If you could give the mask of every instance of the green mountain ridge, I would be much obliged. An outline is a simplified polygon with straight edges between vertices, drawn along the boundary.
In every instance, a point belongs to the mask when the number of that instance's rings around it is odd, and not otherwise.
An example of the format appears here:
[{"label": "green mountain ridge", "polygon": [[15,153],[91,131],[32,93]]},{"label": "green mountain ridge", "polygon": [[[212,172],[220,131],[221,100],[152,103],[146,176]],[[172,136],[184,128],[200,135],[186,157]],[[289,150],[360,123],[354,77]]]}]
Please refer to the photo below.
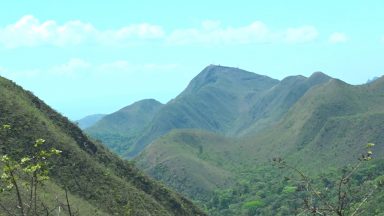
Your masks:
[{"label": "green mountain ridge", "polygon": [[[325,152],[329,157],[321,163],[326,167],[332,163],[342,165],[348,163],[362,151],[363,147],[362,143],[374,142],[378,144],[376,152],[379,156],[383,153],[382,140],[380,135],[383,128],[380,124],[384,110],[384,103],[382,91],[378,91],[375,84],[370,85],[354,86],[345,83],[339,80],[331,80],[331,81],[308,92],[287,114],[285,118],[278,126],[273,128],[273,134],[279,133],[279,137],[272,135],[267,138],[263,138],[270,142],[277,143],[284,141],[286,150],[280,150],[286,154],[291,151],[296,153],[302,151],[300,154],[304,160],[305,156],[315,152],[318,153]],[[332,149],[319,149],[323,146],[332,146]],[[341,156],[341,161],[334,163],[338,156]],[[345,148],[352,150],[346,154]],[[382,78],[376,82],[380,83],[384,78]],[[328,153],[334,151],[334,155]],[[373,120],[373,116],[378,119]],[[365,124],[355,124],[361,122]],[[267,133],[262,136],[268,136]],[[333,145],[338,145],[337,148]]]},{"label": "green mountain ridge", "polygon": [[90,115],[76,121],[75,122],[79,127],[80,128],[83,130],[92,126],[95,124],[107,114],[93,114],[95,115]]},{"label": "green mountain ridge", "polygon": [[[116,142],[122,146],[118,150],[112,147],[120,156],[131,158],[139,154],[150,143],[173,129],[200,129],[233,136],[241,136],[275,124],[292,105],[311,88],[327,81],[331,78],[319,72],[313,74],[309,79],[301,76],[287,78],[281,81],[236,68],[210,65],[194,78],[183,92],[162,107],[145,123],[135,125],[139,128],[145,128],[138,136],[123,132],[124,139],[131,140],[127,143],[107,131],[116,126],[124,128],[113,122],[88,128],[86,132],[92,136],[101,140],[108,146],[114,146]],[[121,113],[123,115],[130,115]]]},{"label": "green mountain ridge", "polygon": [[[278,171],[274,171],[270,161],[274,157],[282,157],[299,168],[315,176],[324,172],[333,177],[343,167],[355,162],[364,150],[364,145],[369,142],[377,143],[374,149],[376,161],[366,169],[377,177],[384,168],[382,157],[384,153],[383,143],[384,101],[384,77],[380,78],[368,84],[356,86],[350,85],[320,72],[313,73],[310,77],[298,76],[288,77],[280,81],[235,68],[210,65],[194,78],[182,93],[162,107],[153,117],[131,147],[128,154],[120,152],[120,156],[134,158],[135,163],[148,174],[195,201],[212,215],[294,215],[300,203],[292,201],[287,207],[287,200],[296,200],[284,192],[287,182],[278,179],[284,179]],[[373,212],[380,212],[384,210],[375,205],[384,197],[377,195],[369,205]],[[257,208],[248,206],[258,204]]]},{"label": "green mountain ridge", "polygon": [[113,113],[105,116],[91,127],[86,129],[86,132],[92,135],[95,139],[102,140],[112,151],[119,152],[124,156],[128,154],[134,144],[150,122],[163,106],[161,103],[153,99],[147,99],[136,102]]},{"label": "green mountain ridge", "polygon": [[249,111],[239,118],[242,126],[241,128],[237,129],[238,133],[245,135],[248,133],[252,133],[263,129],[273,125],[278,122],[289,109],[311,88],[324,83],[332,79],[332,78],[320,72],[317,72],[308,78],[301,76],[293,76],[285,78],[278,84],[268,91],[252,105]]},{"label": "green mountain ridge", "polygon": [[[50,171],[50,179],[42,189],[44,194],[44,200],[48,203],[55,203],[59,194],[63,194],[63,188],[67,188],[73,209],[78,210],[80,215],[206,215],[189,201],[178,194],[173,192],[139,172],[130,162],[123,161],[99,144],[90,140],[77,126],[53,110],[42,101],[29,92],[25,91],[20,87],[10,81],[0,77],[0,124],[10,124],[12,128],[11,133],[6,137],[1,137],[0,147],[2,152],[17,158],[28,153],[37,138],[42,138],[46,140],[46,148],[55,147],[63,152],[60,157],[53,159]],[[8,203],[9,208],[15,198],[10,194],[2,194],[0,198],[2,203]]]},{"label": "green mountain ridge", "polygon": [[277,81],[268,77],[259,75],[239,69],[212,65],[205,68],[199,75],[194,78],[183,92],[173,100],[166,104],[159,113],[155,116],[147,130],[137,143],[137,148],[130,154],[131,158],[141,152],[146,146],[159,137],[174,129],[192,128],[224,133],[231,130],[232,125],[241,111],[242,107],[246,102],[244,100],[246,95],[254,94],[258,94],[262,91],[273,86]]},{"label": "green mountain ridge", "polygon": [[[243,204],[256,198],[270,204],[258,209],[259,214],[271,214],[276,215],[286,211],[282,209],[285,195],[278,191],[272,192],[271,185],[265,184],[258,188],[259,182],[267,182],[278,185],[282,183],[276,180],[278,174],[272,172],[269,164],[272,157],[282,157],[304,170],[315,175],[320,173],[342,168],[350,163],[354,163],[364,150],[364,144],[370,142],[376,143],[374,150],[377,166],[383,168],[384,144],[383,126],[384,118],[384,77],[366,85],[353,86],[336,79],[329,79],[320,73],[313,76],[321,77],[327,81],[308,90],[290,108],[275,125],[246,134],[246,136],[229,138],[219,134],[211,134],[190,129],[182,130],[174,130],[156,140],[136,158],[136,164],[148,174],[165,183],[174,189],[199,202],[208,209],[211,215],[246,215],[250,212],[243,208]],[[210,179],[219,179],[227,184],[206,185]],[[220,204],[223,195],[231,197],[225,204]],[[267,190],[270,194],[261,196],[255,194],[259,191]],[[381,199],[379,194],[371,203],[376,203]],[[270,209],[273,201],[278,203],[274,210]],[[380,207],[370,205],[372,209],[381,212]],[[304,77],[291,78],[298,81],[305,81]],[[371,173],[379,173],[383,171],[372,168]],[[213,170],[210,176],[206,175],[207,170]],[[186,190],[187,185],[193,185]],[[218,198],[218,203],[212,202]],[[241,197],[235,193],[242,193]],[[280,198],[276,198],[276,193]]]}]

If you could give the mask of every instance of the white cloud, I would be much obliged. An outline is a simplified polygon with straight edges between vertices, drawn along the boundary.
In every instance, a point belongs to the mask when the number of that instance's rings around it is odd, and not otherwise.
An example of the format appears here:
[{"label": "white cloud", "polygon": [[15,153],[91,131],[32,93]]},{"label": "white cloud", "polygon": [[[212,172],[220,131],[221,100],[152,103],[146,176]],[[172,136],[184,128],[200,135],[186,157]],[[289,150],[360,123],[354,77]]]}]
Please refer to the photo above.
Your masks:
[{"label": "white cloud", "polygon": [[179,67],[179,65],[177,64],[144,64],[143,67],[145,70],[160,71],[162,71],[173,70]]},{"label": "white cloud", "polygon": [[148,63],[144,64],[132,63],[125,60],[118,60],[110,62],[95,64],[82,59],[76,58],[72,58],[65,63],[52,66],[45,68],[38,68],[15,70],[11,70],[4,67],[0,67],[0,75],[13,79],[39,77],[45,77],[67,78],[71,79],[86,78],[95,78],[110,77],[131,75],[136,76],[145,74],[150,75],[164,75],[170,72],[174,72],[179,66],[178,64],[168,63],[163,64],[159,63]]},{"label": "white cloud", "polygon": [[348,38],[346,34],[344,33],[339,32],[335,32],[330,35],[328,40],[329,42],[334,44],[347,42],[348,40]]},{"label": "white cloud", "polygon": [[26,47],[34,47],[43,45],[58,46],[66,46],[86,44],[93,44],[109,46],[127,46],[141,44],[145,42],[154,41],[175,45],[192,44],[203,44],[207,45],[216,44],[239,44],[262,43],[303,43],[312,41],[316,39],[318,35],[317,29],[313,26],[303,26],[280,29],[272,29],[259,20],[244,26],[226,26],[218,21],[209,20],[203,21],[199,27],[195,28],[185,28],[175,29],[167,33],[162,26],[146,23],[136,24],[132,24],[119,28],[102,30],[97,28],[91,24],[77,20],[70,21],[60,24],[53,20],[40,21],[35,17],[31,15],[26,15],[16,22],[12,24],[0,28],[0,46],[9,48]]},{"label": "white cloud", "polygon": [[303,27],[293,28],[288,28],[283,35],[284,35],[284,39],[286,42],[293,43],[297,43],[308,42],[312,41],[317,38],[318,34],[318,32],[316,28],[312,26],[301,26]]},{"label": "white cloud", "polygon": [[129,70],[131,68],[131,64],[127,61],[123,60],[119,60],[112,62],[108,63],[104,63],[99,66],[98,69],[100,71],[112,73],[112,72],[125,71]]},{"label": "white cloud", "polygon": [[42,45],[52,45],[57,46],[76,45],[84,43],[113,44],[121,43],[123,44],[127,43],[129,44],[133,41],[155,39],[163,37],[165,34],[162,27],[145,23],[125,26],[119,29],[105,30],[96,29],[92,24],[82,22],[78,20],[70,21],[60,25],[54,20],[48,20],[41,23],[38,19],[31,15],[26,15],[16,22],[16,23],[0,28],[0,45],[9,48],[13,48],[25,46],[32,47]]},{"label": "white cloud", "polygon": [[72,76],[77,74],[77,72],[86,70],[92,67],[92,65],[88,62],[84,60],[75,58],[71,59],[66,63],[60,65],[54,66],[53,67],[49,69],[49,72],[54,74],[61,75],[65,75]]},{"label": "white cloud", "polygon": [[22,78],[31,79],[29,78],[39,77],[37,76],[41,75],[41,70],[37,69],[30,69],[17,71],[8,69],[8,68],[1,67],[0,70],[0,76],[3,76],[9,79],[13,79],[11,80]]},{"label": "white cloud", "polygon": [[167,39],[168,44],[177,44],[175,45],[186,44],[241,44],[275,42],[296,43],[305,42],[309,42],[315,39],[318,35],[316,28],[312,26],[305,26],[294,28],[290,28],[280,31],[272,31],[262,22],[256,21],[248,25],[239,27],[223,27],[219,21],[204,21],[200,28],[177,29],[172,32]]},{"label": "white cloud", "polygon": [[131,63],[125,60],[117,60],[117,61],[101,64],[96,66],[96,70],[102,73],[136,73],[149,72],[168,71],[176,69],[179,65],[177,64],[159,64],[155,63],[143,64],[137,64]]}]

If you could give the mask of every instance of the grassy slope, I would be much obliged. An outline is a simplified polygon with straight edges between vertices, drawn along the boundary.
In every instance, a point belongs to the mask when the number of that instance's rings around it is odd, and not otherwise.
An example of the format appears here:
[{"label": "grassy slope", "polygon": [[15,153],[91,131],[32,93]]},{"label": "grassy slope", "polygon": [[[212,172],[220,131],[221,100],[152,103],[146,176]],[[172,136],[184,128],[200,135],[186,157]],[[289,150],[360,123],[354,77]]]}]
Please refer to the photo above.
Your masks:
[{"label": "grassy slope", "polygon": [[124,157],[131,151],[132,145],[136,142],[138,137],[145,129],[154,116],[159,112],[163,105],[158,101],[151,99],[139,101],[103,118],[91,127],[86,129],[86,133],[90,134],[94,138],[100,140],[111,150],[118,153]]},{"label": "grassy slope", "polygon": [[272,126],[277,123],[296,102],[308,91],[314,87],[330,80],[331,78],[321,72],[317,72],[308,78],[301,76],[293,76],[285,78],[277,85],[263,94],[262,97],[255,101],[249,111],[242,115],[238,120],[241,126],[237,131],[239,134],[243,135],[251,132],[253,133]]},{"label": "grassy slope", "polygon": [[137,165],[150,175],[166,183],[173,188],[196,199],[203,200],[209,198],[212,192],[217,189],[232,185],[235,177],[228,169],[229,158],[225,162],[222,154],[231,154],[228,152],[233,150],[233,140],[210,132],[205,132],[200,130],[182,129],[174,130],[157,140],[137,158]]},{"label": "grassy slope", "polygon": [[54,189],[46,189],[50,191],[56,191],[58,187],[67,187],[72,195],[77,197],[73,208],[79,208],[83,206],[84,212],[80,212],[81,215],[93,215],[93,213],[88,214],[87,212],[97,210],[102,214],[115,215],[126,215],[128,210],[134,215],[205,215],[190,202],[177,194],[156,183],[138,171],[129,163],[120,159],[102,146],[91,141],[83,134],[81,130],[62,116],[50,108],[37,98],[4,78],[0,78],[0,123],[12,124],[11,140],[6,143],[2,140],[1,145],[2,151],[15,156],[22,155],[29,151],[34,140],[38,138],[44,138],[48,146],[53,146],[63,151],[61,156],[54,161],[50,174],[51,178],[50,183]]},{"label": "grassy slope", "polygon": [[[176,98],[168,103],[155,115],[150,123],[146,127],[143,134],[136,140],[133,150],[128,145],[125,149],[132,150],[127,157],[132,157],[138,154],[150,143],[157,138],[174,129],[192,128],[225,133],[231,131],[239,114],[245,110],[249,109],[250,103],[249,98],[256,98],[264,91],[270,88],[279,82],[266,76],[262,76],[239,69],[220,66],[208,66],[196,77],[191,82],[185,90]],[[120,155],[127,156],[120,152]],[[128,137],[132,137],[127,133]]]},{"label": "grassy slope", "polygon": [[[144,168],[146,172],[163,181],[170,186],[194,199],[206,202],[215,198],[214,191],[218,189],[238,189],[240,184],[254,190],[249,190],[238,200],[232,197],[233,205],[221,206],[219,210],[212,210],[211,214],[226,215],[224,209],[233,208],[235,212],[243,212],[242,205],[236,202],[240,201],[245,202],[261,196],[266,196],[262,199],[271,201],[267,198],[279,193],[265,184],[259,187],[257,182],[276,181],[276,174],[269,174],[268,161],[275,156],[282,156],[298,166],[313,173],[339,168],[355,161],[364,150],[364,143],[373,142],[377,144],[374,150],[376,157],[382,158],[384,154],[384,125],[384,77],[369,85],[357,86],[352,86],[337,80],[330,80],[323,84],[310,89],[298,100],[276,125],[258,132],[249,133],[243,138],[228,138],[210,133],[200,131],[188,130],[181,131],[177,130],[167,134],[153,143],[137,158],[139,167]],[[226,184],[206,185],[210,179],[227,179]],[[255,193],[255,190],[265,191],[267,187],[271,194]],[[272,212],[271,204],[263,207]],[[378,197],[372,203],[376,203],[383,198]],[[170,178],[173,176],[182,176],[182,178]],[[193,185],[193,187],[186,189],[186,185]],[[209,175],[205,174],[208,170],[212,170]],[[379,165],[384,162],[382,160],[378,160]],[[264,174],[258,174],[260,168]],[[373,205],[372,209],[379,208]],[[218,208],[210,206],[211,209]]]},{"label": "grassy slope", "polygon": [[[364,143],[371,142],[377,143],[379,147],[375,150],[379,155],[384,153],[382,134],[383,126],[379,123],[383,121],[384,107],[383,93],[374,88],[374,85],[352,86],[337,80],[333,80],[310,91],[287,113],[285,117],[277,126],[272,128],[264,133],[256,136],[251,135],[250,138],[249,146],[257,146],[256,150],[261,158],[268,153],[281,156],[290,155],[295,160],[299,162],[308,161],[305,163],[309,168],[316,167],[315,164],[321,163],[323,167],[327,167],[333,164],[343,165],[348,163],[356,157],[362,150]],[[313,160],[314,156],[320,160]]]},{"label": "grassy slope", "polygon": [[[287,111],[294,104],[311,88],[329,80],[329,77],[319,72],[314,74],[309,78],[299,76],[287,78],[280,82],[270,78],[235,68],[211,65],[205,68],[199,75],[194,78],[183,92],[176,98],[165,105],[155,114],[140,124],[131,124],[132,128],[138,128],[139,133],[132,133],[129,129],[125,129],[124,122],[131,122],[129,112],[119,112],[105,118],[96,125],[86,131],[92,136],[101,140],[121,156],[130,158],[140,153],[146,146],[159,137],[174,129],[200,129],[232,136],[237,136],[261,130],[278,122]],[[134,113],[138,116],[145,117],[144,113]],[[120,118],[111,118],[118,113]]]}]

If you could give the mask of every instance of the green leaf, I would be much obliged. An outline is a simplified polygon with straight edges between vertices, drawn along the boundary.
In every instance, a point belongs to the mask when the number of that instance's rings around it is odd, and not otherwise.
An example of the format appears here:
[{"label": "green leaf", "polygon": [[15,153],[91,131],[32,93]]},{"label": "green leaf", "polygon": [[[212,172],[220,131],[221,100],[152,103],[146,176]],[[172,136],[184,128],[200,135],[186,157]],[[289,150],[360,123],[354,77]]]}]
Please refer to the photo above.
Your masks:
[{"label": "green leaf", "polygon": [[367,148],[370,148],[375,146],[375,144],[373,143],[368,143],[367,146]]},{"label": "green leaf", "polygon": [[3,127],[3,129],[8,130],[12,129],[10,128],[12,127],[8,124],[4,124]]},{"label": "green leaf", "polygon": [[296,191],[297,189],[297,187],[295,186],[286,186],[285,188],[284,186],[283,193],[292,193]]},{"label": "green leaf", "polygon": [[260,207],[264,205],[264,202],[261,200],[254,200],[252,201],[251,201],[244,203],[243,207],[245,208]]},{"label": "green leaf", "polygon": [[34,147],[39,147],[46,142],[44,141],[46,140],[39,138],[41,139],[37,139],[35,142]]},{"label": "green leaf", "polygon": [[31,158],[27,157],[23,157],[21,160],[21,164],[23,164],[31,160]]}]

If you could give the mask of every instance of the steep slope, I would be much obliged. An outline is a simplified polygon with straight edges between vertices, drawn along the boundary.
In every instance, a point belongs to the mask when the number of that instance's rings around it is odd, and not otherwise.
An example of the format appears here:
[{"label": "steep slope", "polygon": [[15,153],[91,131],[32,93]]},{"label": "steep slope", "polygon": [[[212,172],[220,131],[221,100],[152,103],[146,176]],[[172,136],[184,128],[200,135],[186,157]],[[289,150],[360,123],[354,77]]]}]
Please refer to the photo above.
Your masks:
[{"label": "steep slope", "polygon": [[[382,78],[370,84],[359,86],[352,86],[338,80],[331,80],[325,84],[311,90],[299,100],[285,116],[283,120],[275,127],[271,128],[256,136],[251,136],[251,145],[258,146],[256,151],[260,150],[260,158],[267,152],[274,152],[275,155],[290,155],[294,159],[299,159],[298,163],[309,160],[305,163],[308,168],[317,167],[339,166],[344,165],[355,159],[357,154],[362,151],[363,144],[369,142],[374,142],[378,144],[376,151],[380,155],[384,153],[382,132],[384,129],[382,125],[384,121],[384,109],[383,78]],[[269,143],[269,145],[262,145],[262,143]],[[314,158],[320,158],[315,161]]]},{"label": "steep slope", "polygon": [[161,110],[153,119],[143,136],[139,139],[129,156],[134,156],[141,152],[147,145],[160,136],[174,129],[181,129],[185,128],[202,129],[222,133],[227,133],[231,131],[239,114],[246,111],[250,105],[248,98],[252,96],[255,98],[278,83],[278,81],[268,77],[259,75],[239,69],[221,66],[212,65],[207,67],[197,76],[193,79],[185,90],[177,97],[165,105]]},{"label": "steep slope", "polygon": [[[81,215],[205,215],[188,200],[158,184],[139,172],[133,165],[120,159],[100,145],[89,140],[78,127],[56,112],[36,97],[10,81],[0,77],[0,124],[8,124],[12,126],[11,134],[1,138],[0,146],[2,154],[6,153],[16,158],[24,155],[31,150],[31,145],[38,137],[46,140],[47,148],[54,147],[62,151],[61,156],[53,160],[50,175],[51,179],[48,184],[53,186],[47,189],[43,199],[49,199],[54,200],[63,188],[67,188],[73,198],[73,209],[79,209]],[[11,197],[0,196],[1,200],[11,200]]]},{"label": "steep slope", "polygon": [[[173,131],[156,140],[136,158],[138,165],[151,175],[193,199],[200,201],[202,206],[210,209],[212,215],[246,215],[250,212],[243,206],[249,201],[259,200],[263,205],[259,207],[258,214],[282,214],[289,215],[293,213],[283,208],[278,210],[275,204],[282,205],[281,201],[274,203],[279,199],[287,195],[282,192],[284,187],[281,181],[275,179],[282,179],[278,172],[274,172],[269,162],[272,157],[282,157],[298,167],[315,175],[323,171],[336,170],[356,161],[360,154],[365,151],[364,147],[367,142],[377,143],[373,150],[377,161],[377,165],[372,165],[369,172],[378,174],[383,171],[384,141],[384,77],[366,85],[358,86],[352,86],[339,80],[331,79],[322,73],[315,73],[310,78],[298,77],[288,78],[271,89],[275,94],[264,94],[259,98],[270,98],[265,106],[272,105],[268,108],[259,108],[267,112],[280,113],[272,104],[285,104],[290,102],[286,112],[281,112],[275,123],[264,128],[248,131],[245,136],[230,138],[215,134],[204,132],[197,132],[193,130]],[[206,186],[209,180],[218,178],[227,180],[224,184],[219,181],[214,185]],[[280,186],[273,189],[266,181]],[[288,84],[290,91],[286,92],[282,86]],[[172,178],[172,176],[182,176],[182,178]],[[205,174],[208,170],[212,170],[209,175]],[[201,167],[200,172],[195,167]],[[380,207],[372,206],[374,210]]]},{"label": "steep slope", "polygon": [[79,128],[84,129],[88,128],[92,126],[105,116],[105,114],[93,114],[95,115],[90,115],[85,117],[81,119],[76,121],[77,125],[78,123]]},{"label": "steep slope", "polygon": [[142,100],[123,108],[116,112],[109,115],[107,115],[91,127],[84,130],[94,138],[100,140],[109,148],[120,155],[125,156],[129,152],[132,145],[136,142],[137,138],[143,131],[163,106],[161,103],[153,99],[149,99],[145,100]]},{"label": "steep slope", "polygon": [[[318,72],[307,78],[302,76],[290,77],[280,81],[236,68],[210,65],[195,77],[182,93],[165,105],[153,112],[135,113],[135,116],[128,117],[127,113],[118,111],[119,115],[109,116],[94,126],[85,131],[94,138],[102,140],[106,145],[123,157],[131,158],[139,154],[146,146],[159,137],[174,129],[199,129],[232,136],[241,136],[259,131],[277,123],[283,116],[307,91],[316,86],[326,82],[332,78]],[[131,118],[144,118],[149,113],[154,113],[139,124],[132,124],[129,129],[123,124],[129,124]],[[135,126],[137,131],[132,131]]]},{"label": "steep slope", "polygon": [[332,78],[320,72],[316,72],[308,78],[301,76],[294,76],[283,79],[280,83],[269,90],[253,103],[251,108],[237,120],[238,124],[240,127],[236,130],[238,134],[244,135],[248,133],[254,133],[265,128],[272,126],[278,122],[286,113],[307,91],[316,86],[325,83]]},{"label": "steep slope", "polygon": [[[191,129],[177,129],[170,132],[158,139],[136,159],[136,164],[140,167],[147,173],[157,179],[160,180],[176,190],[197,200],[209,200],[212,194],[215,190],[233,185],[236,176],[227,169],[229,165],[236,166],[232,157],[237,155],[234,151],[235,140],[227,137],[221,136],[215,133]],[[222,160],[230,150],[232,156]]]}]

